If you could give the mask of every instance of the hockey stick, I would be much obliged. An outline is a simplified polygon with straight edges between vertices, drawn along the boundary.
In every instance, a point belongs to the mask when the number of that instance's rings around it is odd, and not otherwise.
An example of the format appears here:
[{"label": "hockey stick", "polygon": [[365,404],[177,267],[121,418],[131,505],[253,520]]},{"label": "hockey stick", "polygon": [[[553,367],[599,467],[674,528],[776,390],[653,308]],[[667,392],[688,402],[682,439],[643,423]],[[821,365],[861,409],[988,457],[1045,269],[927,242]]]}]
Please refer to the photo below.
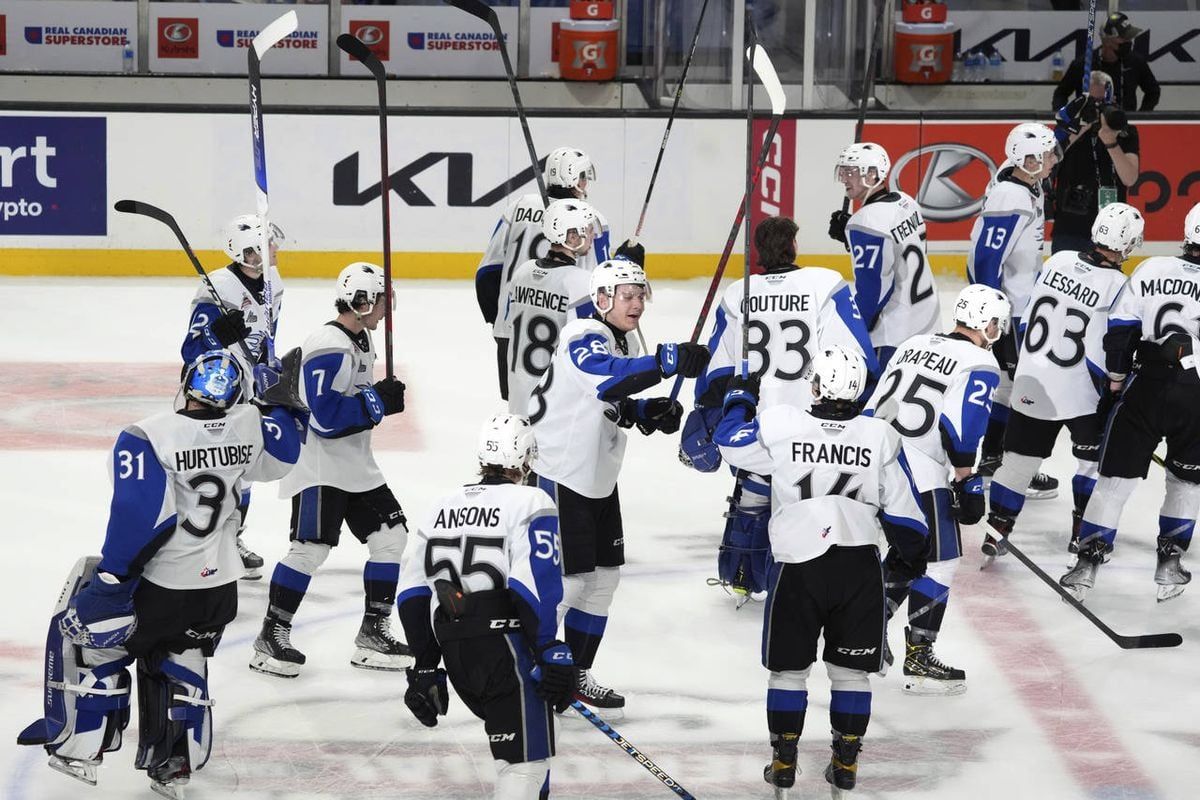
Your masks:
[{"label": "hockey stick", "polygon": [[[786,95],[765,49],[760,46],[756,49],[753,67],[760,81],[767,91],[772,107],[772,119],[750,181],[751,187],[756,186],[763,170],[786,106]],[[743,222],[746,212],[745,197],[739,206],[727,240],[690,338],[690,343],[698,342]],[[677,377],[670,396],[672,400],[677,399],[682,387],[683,377]]]},{"label": "hockey stick", "polygon": [[[879,36],[883,21],[884,11],[888,0],[876,0],[876,12],[872,32],[871,47],[867,60],[855,129],[855,143],[861,143],[868,103],[873,92],[875,63],[876,52],[879,47]],[[842,213],[848,212],[850,207],[850,197],[843,197]]]},{"label": "hockey stick", "polygon": [[544,206],[549,206],[549,200],[543,176],[536,153],[523,104],[521,100],[513,68],[506,48],[503,34],[495,11],[481,0],[442,0],[446,3],[456,7],[484,21],[493,30],[502,59],[519,118],[535,178]]},{"label": "hockey stick", "polygon": [[[751,209],[753,189],[752,180],[754,151],[753,144],[754,98],[754,83],[751,69],[745,69],[746,104],[746,129],[745,184],[743,198],[743,248],[744,252],[743,277],[743,304],[741,362],[741,379],[746,380],[749,374],[748,366],[750,315],[749,299],[750,295],[750,278],[752,266],[752,256],[751,233],[752,213]],[[751,6],[747,3],[744,9],[744,25],[749,45],[747,53],[748,65],[754,65],[756,55],[759,49],[759,45],[752,17]]]},{"label": "hockey stick", "polygon": [[572,709],[606,735],[626,753],[633,758],[679,797],[689,800],[695,800],[694,796],[684,788],[636,747],[578,700],[571,701]]},{"label": "hockey stick", "polygon": [[642,232],[650,201],[664,156],[670,134],[683,93],[687,77],[697,46],[703,21],[709,0],[703,0],[692,41],[676,91],[672,107],[644,200],[639,219],[634,234],[630,239],[630,245],[636,245]]},{"label": "hockey stick", "polygon": [[1183,640],[1180,634],[1172,633],[1126,636],[1118,634],[1109,627],[1079,601],[1047,574],[1013,544],[1007,537],[1004,543],[1008,551],[1013,553],[1026,567],[1061,596],[1065,601],[1078,611],[1122,649],[1166,648],[1179,646]]},{"label": "hockey stick", "polygon": [[[173,216],[164,210],[147,203],[127,199],[117,201],[114,205],[114,209],[119,212],[144,216],[157,220],[172,230],[194,268],[204,283],[216,304],[223,314],[230,311],[219,295],[202,265],[194,253],[187,239]],[[254,365],[256,360],[243,339],[238,341],[249,365]]]},{"label": "hockey stick", "polygon": [[289,11],[266,26],[254,38],[248,51],[249,104],[251,117],[252,145],[256,191],[256,208],[261,224],[260,253],[264,277],[263,297],[265,309],[266,325],[265,346],[268,366],[272,369],[276,368],[274,341],[275,327],[271,273],[269,208],[264,133],[261,102],[262,95],[261,88],[260,62],[268,51],[298,28],[298,19],[295,11]]},{"label": "hockey stick", "polygon": [[382,213],[382,241],[384,278],[386,291],[385,298],[385,354],[386,376],[391,379],[394,375],[393,342],[393,307],[391,259],[390,210],[390,176],[388,162],[388,141],[386,95],[386,72],[380,61],[367,45],[353,35],[346,33],[338,36],[336,41],[339,48],[362,63],[373,74],[377,87],[379,114],[380,158]]},{"label": "hockey stick", "polygon": [[1097,0],[1090,0],[1088,15],[1087,41],[1084,57],[1084,65],[1082,77],[1082,96],[1087,97],[1089,93],[1090,76],[1092,71],[1093,53],[1093,46],[1095,34],[1097,7]]}]

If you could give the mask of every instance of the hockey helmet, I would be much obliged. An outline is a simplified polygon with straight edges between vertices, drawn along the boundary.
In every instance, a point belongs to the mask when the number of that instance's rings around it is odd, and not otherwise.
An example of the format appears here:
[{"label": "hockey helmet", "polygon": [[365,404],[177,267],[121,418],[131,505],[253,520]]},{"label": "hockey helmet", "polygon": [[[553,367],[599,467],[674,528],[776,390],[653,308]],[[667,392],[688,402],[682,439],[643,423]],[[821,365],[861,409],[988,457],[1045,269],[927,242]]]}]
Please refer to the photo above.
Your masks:
[{"label": "hockey helmet", "polygon": [[1200,203],[1196,203],[1186,215],[1184,229],[1184,237],[1186,245],[1200,246]]},{"label": "hockey helmet", "polygon": [[237,403],[242,391],[242,367],[227,350],[208,350],[196,358],[188,367],[184,375],[183,390],[187,397],[218,409],[226,409]]},{"label": "hockey helmet", "polygon": [[1142,214],[1135,208],[1122,202],[1113,202],[1100,209],[1091,229],[1091,239],[1095,244],[1120,254],[1122,259],[1126,258],[1143,243],[1144,220]]},{"label": "hockey helmet", "polygon": [[866,364],[860,353],[840,345],[832,345],[815,354],[811,363],[810,376],[816,395],[823,399],[832,400],[855,401],[859,399],[867,381],[868,375]]},{"label": "hockey helmet", "polygon": [[532,426],[528,418],[520,415],[501,413],[492,417],[481,428],[478,443],[478,458],[481,465],[527,472],[531,463],[537,454],[536,442]]},{"label": "hockey helmet", "polygon": [[[993,343],[1007,330],[1011,313],[1011,304],[1002,292],[982,284],[971,284],[961,290],[955,302],[954,313],[955,322],[963,326],[981,333],[989,344]],[[995,337],[988,337],[987,330],[993,320],[997,321],[997,333]]]},{"label": "hockey helmet", "polygon": [[[597,311],[603,315],[612,309],[612,300],[619,285],[639,285],[645,288],[645,298],[648,302],[652,297],[650,285],[643,269],[636,263],[624,258],[615,258],[603,262],[595,267],[590,278],[590,298]],[[602,308],[599,299],[602,291],[609,300],[607,307]]]},{"label": "hockey helmet", "polygon": [[576,230],[585,241],[585,245],[577,253],[585,252],[591,245],[588,235],[593,225],[595,213],[590,205],[582,200],[572,199],[559,199],[553,201],[547,206],[542,218],[543,235],[551,244],[565,246],[569,231]]},{"label": "hockey helmet", "polygon": [[[1044,167],[1046,153],[1057,150],[1058,144],[1052,129],[1039,123],[1021,123],[1013,128],[1006,137],[1005,153],[1008,160],[1018,169],[1031,176],[1039,174]],[[1038,166],[1037,170],[1031,172],[1025,169],[1026,159],[1032,155]]]},{"label": "hockey helmet", "polygon": [[[258,215],[251,214],[237,216],[227,225],[224,237],[226,255],[235,262],[256,269],[262,269],[261,250],[262,220]],[[271,223],[271,243],[277,245],[285,236],[279,227]],[[260,260],[258,264],[246,265],[245,250],[251,250],[259,256]]]},{"label": "hockey helmet", "polygon": [[[839,179],[841,167],[857,168],[865,184],[869,187],[874,187],[885,180],[890,171],[891,164],[890,159],[885,149],[880,145],[868,142],[850,144],[839,154],[835,169],[835,179]],[[868,172],[872,167],[876,170],[877,178],[873,183],[868,180]]]},{"label": "hockey helmet", "polygon": [[[589,155],[575,148],[560,147],[550,153],[545,162],[544,179],[547,186],[557,186],[572,189],[578,189],[580,177],[585,177],[590,185],[596,178],[596,172]],[[586,189],[583,196],[586,197]]]},{"label": "hockey helmet", "polygon": [[379,296],[387,292],[382,267],[366,262],[354,262],[342,269],[337,279],[337,300],[342,301],[360,315],[370,314]]}]

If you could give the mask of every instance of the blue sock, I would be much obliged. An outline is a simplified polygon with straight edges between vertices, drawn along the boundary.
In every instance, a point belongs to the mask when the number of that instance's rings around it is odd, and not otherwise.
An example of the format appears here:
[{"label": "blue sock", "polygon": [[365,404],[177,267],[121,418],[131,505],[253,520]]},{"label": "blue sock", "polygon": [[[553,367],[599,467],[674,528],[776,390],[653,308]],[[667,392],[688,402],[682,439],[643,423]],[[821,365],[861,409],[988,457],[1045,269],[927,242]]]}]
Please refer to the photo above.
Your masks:
[{"label": "blue sock", "polygon": [[767,698],[767,714],[769,731],[774,734],[794,733],[798,734],[802,733],[808,701],[808,691],[777,689],[768,689]]},{"label": "blue sock", "polygon": [[871,691],[847,691],[833,690],[831,694],[830,715],[831,728],[840,733],[861,736],[865,735],[870,717],[872,695]]}]

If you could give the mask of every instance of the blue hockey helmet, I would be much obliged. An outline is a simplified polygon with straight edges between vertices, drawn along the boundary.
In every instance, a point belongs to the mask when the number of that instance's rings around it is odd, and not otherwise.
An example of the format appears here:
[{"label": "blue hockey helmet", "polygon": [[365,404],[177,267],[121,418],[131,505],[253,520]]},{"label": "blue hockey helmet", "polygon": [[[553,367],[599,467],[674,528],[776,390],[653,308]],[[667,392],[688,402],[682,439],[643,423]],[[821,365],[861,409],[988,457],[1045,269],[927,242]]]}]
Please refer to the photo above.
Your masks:
[{"label": "blue hockey helmet", "polygon": [[189,398],[219,409],[226,409],[237,403],[242,391],[242,369],[234,357],[226,350],[211,350],[200,355],[188,366],[183,383],[184,394]]}]

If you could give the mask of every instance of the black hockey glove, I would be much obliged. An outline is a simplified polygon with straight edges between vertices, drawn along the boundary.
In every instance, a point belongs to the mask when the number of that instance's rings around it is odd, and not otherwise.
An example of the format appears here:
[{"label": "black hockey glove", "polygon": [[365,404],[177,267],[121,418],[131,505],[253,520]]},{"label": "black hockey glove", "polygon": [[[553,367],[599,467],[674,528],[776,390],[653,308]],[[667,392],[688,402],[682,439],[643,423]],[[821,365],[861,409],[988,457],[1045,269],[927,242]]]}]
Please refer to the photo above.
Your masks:
[{"label": "black hockey glove", "polygon": [[637,421],[637,405],[638,401],[626,398],[618,401],[612,406],[605,409],[605,416],[619,427],[625,429],[632,428]]},{"label": "black hockey glove", "polygon": [[240,309],[234,309],[221,315],[209,325],[209,332],[226,348],[246,338],[252,331],[245,325],[244,314]]},{"label": "black hockey glove", "polygon": [[756,414],[756,408],[759,397],[759,378],[752,375],[744,379],[738,374],[729,379],[728,388],[724,397],[722,409],[724,415],[728,414],[731,410],[740,406],[745,408],[747,421],[753,419]]},{"label": "black hockey glove", "polygon": [[406,670],[408,682],[408,688],[404,696],[404,702],[417,720],[427,727],[434,727],[438,724],[437,716],[446,714],[448,706],[447,674],[443,668],[425,669],[410,668]]},{"label": "black hockey glove", "polygon": [[1121,395],[1121,390],[1112,391],[1110,382],[1105,379],[1101,388],[1101,392],[1096,411],[1098,422],[1102,430],[1105,425],[1108,418],[1119,399]]},{"label": "black hockey glove", "polygon": [[640,244],[632,244],[629,240],[625,240],[615,251],[613,255],[618,258],[624,258],[635,263],[644,269],[646,255],[644,246]]},{"label": "black hockey glove", "polygon": [[307,407],[301,398],[299,381],[301,372],[302,352],[300,348],[294,348],[280,358],[280,371],[276,373],[270,369],[271,380],[264,380],[269,368],[262,365],[262,372],[256,366],[255,395],[254,402],[261,407],[283,407],[295,411],[308,411]]},{"label": "black hockey glove", "polygon": [[840,209],[832,212],[828,229],[828,234],[830,238],[843,244],[848,247],[846,232],[846,227],[851,215],[847,212]]},{"label": "black hockey glove", "polygon": [[373,384],[373,388],[381,400],[383,407],[384,416],[402,412],[405,406],[404,402],[405,384],[393,376],[379,381]]},{"label": "black hockey glove", "polygon": [[556,712],[561,712],[570,706],[577,683],[578,669],[574,663],[572,653],[568,645],[561,641],[553,640],[541,647],[537,654],[538,670],[540,674],[537,679],[536,691],[539,697],[552,706]]},{"label": "black hockey glove", "polygon": [[951,482],[951,516],[961,524],[976,524],[983,518],[985,511],[984,489],[982,476],[977,473],[973,473],[965,477]]},{"label": "black hockey glove", "polygon": [[702,374],[710,359],[711,355],[707,347],[696,343],[686,342],[675,344],[661,344],[657,346],[656,357],[662,377],[669,377],[678,374],[686,378],[695,378]]},{"label": "black hockey glove", "polygon": [[668,434],[672,434],[678,431],[682,417],[683,409],[680,403],[667,397],[645,399],[642,411],[646,422],[638,425],[640,430],[647,435],[656,430]]}]

